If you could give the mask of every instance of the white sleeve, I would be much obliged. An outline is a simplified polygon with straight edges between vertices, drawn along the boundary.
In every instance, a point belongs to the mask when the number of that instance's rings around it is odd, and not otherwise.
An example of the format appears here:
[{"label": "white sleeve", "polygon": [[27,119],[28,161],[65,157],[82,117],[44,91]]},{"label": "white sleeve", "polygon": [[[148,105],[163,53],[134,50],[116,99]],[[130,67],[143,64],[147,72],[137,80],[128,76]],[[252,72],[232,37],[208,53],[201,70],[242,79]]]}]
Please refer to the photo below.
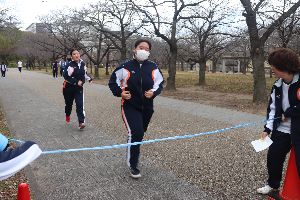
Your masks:
[{"label": "white sleeve", "polygon": [[271,99],[272,101],[270,105],[270,112],[268,113],[268,117],[266,125],[266,127],[272,131],[273,129],[273,124],[274,120],[269,120],[270,119],[274,119],[275,113],[275,90],[274,88],[271,95]]}]

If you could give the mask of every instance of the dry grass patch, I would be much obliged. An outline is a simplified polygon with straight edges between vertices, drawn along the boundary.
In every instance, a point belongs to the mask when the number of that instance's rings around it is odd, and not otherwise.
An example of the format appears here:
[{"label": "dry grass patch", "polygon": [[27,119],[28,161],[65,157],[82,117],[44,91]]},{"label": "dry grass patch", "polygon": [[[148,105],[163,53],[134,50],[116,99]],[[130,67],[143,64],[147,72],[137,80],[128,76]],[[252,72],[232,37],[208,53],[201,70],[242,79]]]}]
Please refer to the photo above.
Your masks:
[{"label": "dry grass patch", "polygon": [[[247,94],[253,94],[253,74],[232,74],[226,73],[228,74],[220,73],[206,73],[206,85],[201,87],[209,91],[222,92],[226,93]],[[181,72],[181,71],[176,73],[176,88],[188,88],[192,86],[198,86],[198,72],[193,71],[191,72]],[[266,77],[267,86],[267,90],[270,91],[273,84],[276,79],[272,78]],[[167,72],[163,70],[164,78],[168,77]]]}]

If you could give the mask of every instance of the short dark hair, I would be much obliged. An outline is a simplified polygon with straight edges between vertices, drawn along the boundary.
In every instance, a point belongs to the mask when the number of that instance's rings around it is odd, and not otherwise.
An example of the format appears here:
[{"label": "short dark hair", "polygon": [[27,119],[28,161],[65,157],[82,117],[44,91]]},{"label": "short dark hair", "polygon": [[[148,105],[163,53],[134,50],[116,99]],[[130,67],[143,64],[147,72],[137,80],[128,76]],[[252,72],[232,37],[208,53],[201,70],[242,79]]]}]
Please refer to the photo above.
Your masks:
[{"label": "short dark hair", "polygon": [[136,48],[140,43],[145,42],[149,45],[149,50],[151,50],[152,45],[150,41],[146,39],[139,39],[135,42],[134,47]]},{"label": "short dark hair", "polygon": [[299,72],[300,72],[300,62],[299,57],[295,52],[290,49],[286,48],[279,48],[270,53],[270,54],[268,58],[268,63],[273,66],[277,69],[281,71],[284,71],[289,73],[292,74]]},{"label": "short dark hair", "polygon": [[78,49],[74,48],[73,47],[70,51],[70,55],[72,56],[72,54],[74,51],[78,51]]}]

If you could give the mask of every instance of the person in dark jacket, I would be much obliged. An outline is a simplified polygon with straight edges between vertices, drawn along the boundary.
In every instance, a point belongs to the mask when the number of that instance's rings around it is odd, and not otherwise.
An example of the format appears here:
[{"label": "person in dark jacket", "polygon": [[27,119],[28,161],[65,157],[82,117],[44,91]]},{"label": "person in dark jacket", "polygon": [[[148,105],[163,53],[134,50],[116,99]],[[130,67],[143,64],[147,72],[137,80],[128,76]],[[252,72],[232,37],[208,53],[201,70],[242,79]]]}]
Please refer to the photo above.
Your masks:
[{"label": "person in dark jacket", "polygon": [[281,48],[274,51],[269,55],[268,60],[273,72],[278,79],[273,85],[268,107],[267,110],[267,122],[264,130],[261,135],[262,139],[272,132],[271,139],[273,142],[268,151],[267,160],[267,166],[269,177],[265,186],[256,190],[257,192],[263,194],[268,194],[271,192],[278,192],[282,178],[283,166],[286,157],[292,146],[294,146],[296,155],[296,161],[298,172],[299,173],[294,175],[300,177],[300,101],[300,81],[299,77],[300,67],[300,63],[298,55],[290,49],[285,48]]},{"label": "person in dark jacket", "polygon": [[[154,111],[153,108],[153,99],[158,95],[159,95],[163,87],[163,76],[156,63],[148,60],[149,53],[151,49],[151,43],[147,40],[141,39],[135,42],[133,53],[134,53],[133,59],[126,62],[115,69],[110,78],[109,83],[109,87],[115,97],[122,97],[121,104],[121,109],[122,117],[128,132],[128,143],[141,142],[147,129],[149,123]],[[128,147],[127,154],[127,163],[130,168],[130,173],[133,178],[137,178],[141,177],[140,170],[139,171],[138,166],[140,151],[140,145],[133,145]]]},{"label": "person in dark jacket", "polygon": [[81,58],[80,60],[80,54],[78,50],[74,49],[72,49],[70,53],[72,61],[68,62],[64,71],[63,74],[65,80],[63,84],[63,93],[65,101],[65,105],[66,123],[68,124],[70,121],[70,117],[72,109],[72,105],[75,98],[77,117],[78,117],[79,127],[80,130],[84,129],[85,125],[84,99],[83,86],[85,82],[85,80],[92,81],[91,77],[87,75],[86,68],[85,64]]},{"label": "person in dark jacket", "polygon": [[6,74],[7,68],[7,67],[3,61],[1,65],[0,64],[1,75],[4,79]]},{"label": "person in dark jacket", "polygon": [[57,78],[58,74],[58,62],[55,60],[52,65],[53,78]]},{"label": "person in dark jacket", "polygon": [[61,60],[60,63],[60,75],[63,76],[63,72],[65,69],[67,62],[65,58]]}]

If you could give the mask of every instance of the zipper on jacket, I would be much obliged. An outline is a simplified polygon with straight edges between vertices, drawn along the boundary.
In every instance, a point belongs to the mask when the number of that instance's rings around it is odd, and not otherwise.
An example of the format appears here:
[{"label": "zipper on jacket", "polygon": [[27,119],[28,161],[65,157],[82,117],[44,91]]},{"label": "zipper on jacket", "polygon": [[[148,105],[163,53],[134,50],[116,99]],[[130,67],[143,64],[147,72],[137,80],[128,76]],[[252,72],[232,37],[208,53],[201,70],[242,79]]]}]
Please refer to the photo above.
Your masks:
[{"label": "zipper on jacket", "polygon": [[139,63],[140,67],[140,73],[141,79],[140,77],[141,87],[141,91],[142,105],[142,112],[144,108],[144,106],[143,108],[144,100],[143,88],[142,85],[143,87],[142,80],[143,80],[142,77],[142,64]]}]

